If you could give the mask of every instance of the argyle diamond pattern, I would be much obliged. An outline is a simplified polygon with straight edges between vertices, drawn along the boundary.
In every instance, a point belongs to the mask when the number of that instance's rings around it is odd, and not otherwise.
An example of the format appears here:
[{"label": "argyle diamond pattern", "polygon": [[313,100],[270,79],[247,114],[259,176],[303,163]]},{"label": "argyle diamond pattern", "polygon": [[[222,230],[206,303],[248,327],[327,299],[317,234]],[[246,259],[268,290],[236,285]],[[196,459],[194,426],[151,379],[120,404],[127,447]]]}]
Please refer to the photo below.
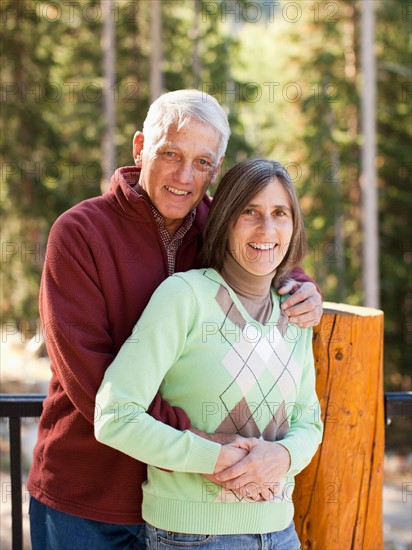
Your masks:
[{"label": "argyle diamond pattern", "polygon": [[[265,335],[260,332],[260,326],[246,321],[224,286],[220,285],[215,298],[225,315],[225,320],[220,329],[221,336],[231,346],[222,363],[233,380],[220,395],[222,405],[227,414],[215,432],[222,433],[237,433],[244,437],[255,437],[270,441],[281,440],[290,428],[285,403],[296,395],[297,384],[301,375],[301,366],[293,357],[295,345],[288,343],[284,340],[287,330],[287,321],[282,313],[279,324],[270,328]],[[220,490],[215,501],[226,502],[237,502],[249,499],[237,491],[226,491]],[[282,397],[281,403],[273,403],[270,397],[275,387]],[[255,398],[247,399],[252,393]],[[233,325],[239,330],[234,332]],[[260,396],[256,404],[256,395]],[[266,418],[266,422],[262,422],[262,418]]]}]

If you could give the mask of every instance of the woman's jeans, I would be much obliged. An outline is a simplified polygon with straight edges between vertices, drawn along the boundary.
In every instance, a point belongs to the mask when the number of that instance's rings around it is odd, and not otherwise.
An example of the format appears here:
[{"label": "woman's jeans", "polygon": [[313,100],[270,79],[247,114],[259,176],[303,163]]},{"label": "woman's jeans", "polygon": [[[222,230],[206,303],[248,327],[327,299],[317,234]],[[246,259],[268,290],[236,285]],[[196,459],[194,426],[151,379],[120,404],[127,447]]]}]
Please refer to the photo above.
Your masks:
[{"label": "woman's jeans", "polygon": [[180,549],[191,550],[300,550],[300,542],[297,536],[293,521],[285,530],[265,534],[221,535],[202,535],[175,533],[156,528],[146,523],[147,550],[176,550]]},{"label": "woman's jeans", "polygon": [[120,525],[94,521],[57,511],[43,504],[31,496],[29,509],[30,521],[31,541],[33,550],[145,550],[145,526],[141,524]]}]

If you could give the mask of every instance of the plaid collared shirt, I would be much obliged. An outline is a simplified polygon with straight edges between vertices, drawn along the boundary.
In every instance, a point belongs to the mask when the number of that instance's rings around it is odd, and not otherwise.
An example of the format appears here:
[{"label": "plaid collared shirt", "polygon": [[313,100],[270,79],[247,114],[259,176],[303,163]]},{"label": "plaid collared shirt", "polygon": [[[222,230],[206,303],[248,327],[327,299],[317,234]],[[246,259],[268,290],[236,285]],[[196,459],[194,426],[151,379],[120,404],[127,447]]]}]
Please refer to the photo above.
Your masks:
[{"label": "plaid collared shirt", "polygon": [[193,224],[196,214],[196,208],[191,211],[186,217],[182,225],[174,235],[170,236],[165,226],[164,218],[160,214],[154,206],[150,202],[150,206],[155,220],[158,226],[162,242],[166,251],[168,266],[168,276],[172,275],[175,271],[175,264],[177,251],[182,242],[182,240]]}]

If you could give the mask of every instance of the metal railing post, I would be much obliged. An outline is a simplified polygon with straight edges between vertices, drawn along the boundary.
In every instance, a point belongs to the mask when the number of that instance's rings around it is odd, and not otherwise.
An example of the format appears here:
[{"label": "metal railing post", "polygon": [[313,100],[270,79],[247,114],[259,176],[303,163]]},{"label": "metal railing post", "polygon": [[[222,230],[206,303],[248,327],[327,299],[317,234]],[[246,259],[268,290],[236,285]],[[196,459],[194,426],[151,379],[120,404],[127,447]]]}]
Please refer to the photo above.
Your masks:
[{"label": "metal railing post", "polygon": [[22,485],[21,462],[21,421],[20,417],[10,417],[9,422],[10,457],[11,494],[12,500],[12,546],[13,550],[18,550],[23,548],[22,509]]}]

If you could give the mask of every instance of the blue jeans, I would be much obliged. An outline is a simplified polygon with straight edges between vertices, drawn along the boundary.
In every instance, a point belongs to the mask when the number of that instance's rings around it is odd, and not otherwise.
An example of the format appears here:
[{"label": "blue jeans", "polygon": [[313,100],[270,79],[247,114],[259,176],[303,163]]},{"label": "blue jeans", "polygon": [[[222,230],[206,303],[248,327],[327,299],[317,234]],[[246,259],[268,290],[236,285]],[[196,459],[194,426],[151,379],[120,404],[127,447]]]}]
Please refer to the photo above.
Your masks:
[{"label": "blue jeans", "polygon": [[218,535],[203,535],[176,533],[156,528],[146,523],[147,550],[176,550],[179,548],[187,550],[300,550],[300,544],[293,521],[289,527],[281,531],[262,534]]},{"label": "blue jeans", "polygon": [[145,550],[145,524],[126,524],[122,525],[112,524],[90,520],[61,512],[53,509],[43,504],[31,497],[29,506],[31,541],[33,550]]}]

